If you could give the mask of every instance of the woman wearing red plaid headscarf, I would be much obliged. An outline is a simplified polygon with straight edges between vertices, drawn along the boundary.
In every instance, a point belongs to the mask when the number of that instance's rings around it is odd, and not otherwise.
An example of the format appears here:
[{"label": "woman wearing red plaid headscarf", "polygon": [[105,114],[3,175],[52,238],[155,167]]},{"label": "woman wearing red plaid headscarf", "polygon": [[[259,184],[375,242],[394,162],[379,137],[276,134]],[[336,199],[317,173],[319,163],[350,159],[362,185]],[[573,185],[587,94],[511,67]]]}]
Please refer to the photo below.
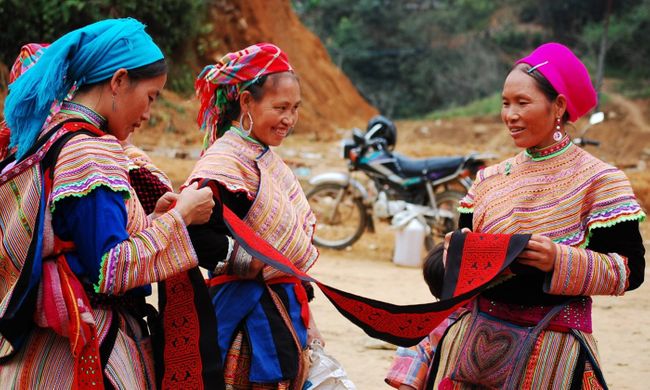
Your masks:
[{"label": "woman wearing red plaid headscarf", "polygon": [[211,186],[217,202],[215,213],[208,224],[192,228],[190,234],[201,265],[212,272],[208,285],[217,320],[219,356],[228,389],[302,389],[307,367],[303,364],[304,350],[313,339],[322,340],[309,310],[307,290],[300,281],[264,264],[245,250],[247,237],[238,237],[230,232],[223,220],[221,204],[231,209],[249,226],[297,267],[306,272],[315,262],[319,254],[312,242],[315,219],[298,181],[290,169],[270,147],[280,145],[296,123],[301,102],[300,84],[285,54],[275,45],[262,43],[225,55],[217,65],[205,67],[195,86],[201,103],[198,123],[206,131],[203,155],[195,167],[186,184],[198,181]]}]

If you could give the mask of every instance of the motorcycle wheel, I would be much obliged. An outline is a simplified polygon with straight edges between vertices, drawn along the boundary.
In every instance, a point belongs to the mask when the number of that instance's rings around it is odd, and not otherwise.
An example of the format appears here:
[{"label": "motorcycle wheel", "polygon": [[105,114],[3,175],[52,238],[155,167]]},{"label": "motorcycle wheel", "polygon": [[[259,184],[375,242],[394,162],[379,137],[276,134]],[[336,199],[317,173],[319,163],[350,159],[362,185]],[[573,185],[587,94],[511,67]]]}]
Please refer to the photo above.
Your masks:
[{"label": "motorcycle wheel", "polygon": [[309,204],[316,217],[316,227],[313,239],[314,243],[318,246],[335,249],[343,249],[351,245],[358,240],[365,230],[369,216],[367,214],[363,202],[345,187],[334,183],[326,183],[314,187],[306,195]]},{"label": "motorcycle wheel", "polygon": [[437,220],[432,220],[429,225],[431,229],[431,233],[425,237],[425,246],[427,251],[430,251],[435,246],[436,242],[441,242],[446,233],[450,232],[458,228],[459,213],[457,209],[460,201],[465,195],[464,193],[452,190],[449,190],[436,194],[436,204],[438,208],[450,211],[454,214],[454,218],[440,218]]}]

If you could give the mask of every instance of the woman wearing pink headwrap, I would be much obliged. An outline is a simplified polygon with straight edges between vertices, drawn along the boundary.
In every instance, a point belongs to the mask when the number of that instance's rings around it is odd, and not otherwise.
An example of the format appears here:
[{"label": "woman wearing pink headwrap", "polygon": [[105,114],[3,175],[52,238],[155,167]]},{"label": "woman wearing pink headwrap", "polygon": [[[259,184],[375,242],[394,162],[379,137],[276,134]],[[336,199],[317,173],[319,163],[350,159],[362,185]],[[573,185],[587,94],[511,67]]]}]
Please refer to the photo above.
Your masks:
[{"label": "woman wearing pink headwrap", "polygon": [[[624,173],[596,158],[572,143],[564,129],[568,121],[575,121],[596,105],[596,95],[585,66],[566,46],[548,42],[517,62],[506,78],[503,89],[501,117],[516,145],[523,149],[518,155],[481,171],[469,193],[461,202],[459,227],[481,233],[500,234],[532,234],[527,247],[500,282],[480,294],[472,306],[447,328],[439,343],[431,348],[433,357],[426,380],[404,382],[404,388],[502,388],[595,389],[606,388],[591,324],[591,295],[621,295],[638,287],[644,280],[645,252],[638,224],[645,216]],[[415,362],[410,372],[419,372]],[[444,265],[440,263],[439,274],[444,273]]]},{"label": "woman wearing pink headwrap", "polygon": [[285,53],[273,44],[261,43],[226,55],[217,65],[206,67],[197,80],[197,94],[201,101],[199,124],[206,132],[204,153],[186,183],[199,181],[212,187],[217,205],[209,224],[192,228],[190,234],[201,265],[211,271],[210,293],[216,316],[220,364],[223,368],[227,389],[301,389],[306,367],[302,360],[306,346],[314,339],[322,340],[309,309],[307,287],[297,279],[264,264],[246,251],[243,239],[228,230],[222,216],[221,204],[227,206],[261,237],[301,270],[307,271],[315,262],[319,254],[312,242],[315,219],[299,183],[291,170],[270,147],[280,145],[296,123],[301,100],[300,85]]}]

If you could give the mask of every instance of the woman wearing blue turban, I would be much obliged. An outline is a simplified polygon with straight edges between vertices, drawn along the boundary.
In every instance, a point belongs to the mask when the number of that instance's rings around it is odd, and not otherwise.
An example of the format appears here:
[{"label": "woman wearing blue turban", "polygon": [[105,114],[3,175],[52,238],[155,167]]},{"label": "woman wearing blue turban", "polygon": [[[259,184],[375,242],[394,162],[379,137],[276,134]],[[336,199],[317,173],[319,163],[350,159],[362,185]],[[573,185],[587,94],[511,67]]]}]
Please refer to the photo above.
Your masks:
[{"label": "woman wearing blue turban", "polygon": [[[128,18],[101,21],[68,33],[51,44],[36,64],[11,84],[4,111],[6,121],[11,131],[10,146],[17,151],[0,163],[0,246],[0,382],[3,388],[151,388],[156,387],[150,339],[144,320],[146,305],[143,298],[150,292],[150,283],[160,281],[197,266],[197,259],[187,232],[187,225],[207,222],[214,204],[210,191],[189,187],[179,194],[168,193],[162,196],[151,215],[146,214],[129,180],[129,161],[120,143],[149,118],[151,106],[165,85],[167,69],[163,54],[137,20]],[[53,102],[60,102],[60,111],[43,128]],[[78,90],[70,101],[64,99],[74,84]]]}]

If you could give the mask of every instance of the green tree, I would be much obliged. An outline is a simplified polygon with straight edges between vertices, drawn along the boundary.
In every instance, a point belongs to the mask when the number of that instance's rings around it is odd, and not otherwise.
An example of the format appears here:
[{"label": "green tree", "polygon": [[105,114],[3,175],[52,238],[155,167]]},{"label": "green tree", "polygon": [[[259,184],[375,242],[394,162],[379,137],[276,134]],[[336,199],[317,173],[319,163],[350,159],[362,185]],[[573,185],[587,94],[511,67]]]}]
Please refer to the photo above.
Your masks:
[{"label": "green tree", "polygon": [[[556,41],[568,45],[595,71],[608,0],[573,0],[541,2],[537,0],[361,0],[354,2],[346,0],[294,0],[294,7],[305,24],[321,37],[332,57],[367,99],[386,115],[398,117],[418,116],[434,110],[464,104],[499,91],[505,75],[514,60],[522,56],[543,42]],[[648,77],[650,70],[650,45],[645,43],[650,29],[650,0],[613,0],[611,9],[610,42],[606,59],[607,75],[623,75],[650,92]]]},{"label": "green tree", "polygon": [[388,0],[362,0],[354,2],[340,0],[294,2],[296,9],[306,24],[321,37],[334,60],[352,80],[363,95],[386,115],[398,117],[405,117],[424,114],[438,107],[465,103],[493,91],[500,82],[500,71],[499,60],[484,32],[494,9],[493,2],[477,0],[394,1]]},{"label": "green tree", "polygon": [[0,24],[3,30],[0,40],[0,62],[10,65],[14,60],[21,46],[30,42],[50,42],[67,32],[93,22],[107,18],[132,17],[140,20],[148,26],[147,30],[170,59],[172,72],[174,72],[174,63],[181,60],[203,22],[207,0],[160,0],[156,1],[138,0],[30,0],[27,7],[24,0],[0,0]]}]

